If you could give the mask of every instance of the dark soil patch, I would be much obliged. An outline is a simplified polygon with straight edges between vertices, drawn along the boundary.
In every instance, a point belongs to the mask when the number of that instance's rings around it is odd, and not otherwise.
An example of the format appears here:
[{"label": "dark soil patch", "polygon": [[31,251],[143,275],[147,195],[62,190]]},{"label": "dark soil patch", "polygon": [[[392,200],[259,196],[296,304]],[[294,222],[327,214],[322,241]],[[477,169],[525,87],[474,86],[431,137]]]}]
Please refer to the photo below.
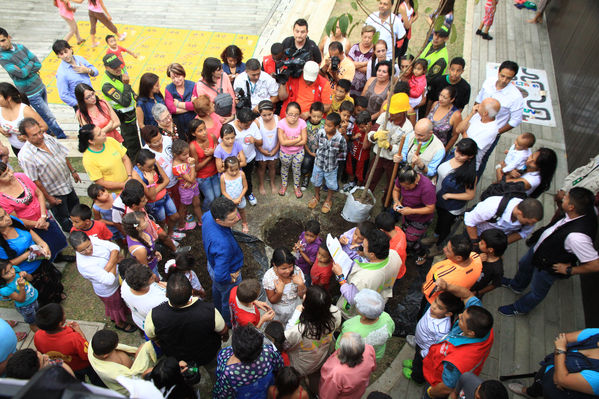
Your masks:
[{"label": "dark soil patch", "polygon": [[374,205],[374,201],[372,196],[367,194],[365,198],[364,195],[365,190],[363,189],[357,189],[352,195],[355,201],[359,202],[366,205]]}]

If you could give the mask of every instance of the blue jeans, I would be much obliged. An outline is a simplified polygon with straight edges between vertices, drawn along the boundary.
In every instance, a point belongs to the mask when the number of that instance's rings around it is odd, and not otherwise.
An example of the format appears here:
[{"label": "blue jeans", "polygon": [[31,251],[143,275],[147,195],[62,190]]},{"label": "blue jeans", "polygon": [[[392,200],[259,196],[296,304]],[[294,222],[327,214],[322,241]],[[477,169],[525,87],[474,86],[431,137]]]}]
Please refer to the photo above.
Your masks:
[{"label": "blue jeans", "polygon": [[48,105],[47,98],[47,91],[44,86],[41,91],[34,95],[28,97],[30,104],[37,112],[47,124],[51,133],[58,138],[65,138],[67,137],[62,129],[58,124],[55,117],[50,109]]},{"label": "blue jeans", "polygon": [[213,175],[213,176],[205,178],[198,178],[196,179],[198,183],[200,191],[203,193],[204,199],[202,206],[203,212],[209,209],[210,205],[214,199],[220,197],[221,193],[220,184],[220,180],[218,174]]},{"label": "blue jeans", "polygon": [[533,247],[520,260],[518,270],[516,274],[510,283],[511,287],[517,290],[524,290],[530,283],[531,287],[529,292],[516,301],[514,304],[516,311],[523,313],[528,313],[536,307],[545,297],[549,291],[553,283],[558,277],[535,267],[532,261],[534,253]]},{"label": "blue jeans", "polygon": [[150,202],[146,205],[146,209],[159,223],[165,220],[167,216],[171,216],[176,213],[177,213],[177,209],[173,201],[168,194],[165,194],[163,198],[154,202]]},{"label": "blue jeans", "polygon": [[215,307],[220,313],[228,327],[231,328],[231,318],[230,314],[229,303],[228,304],[231,289],[236,286],[239,285],[242,280],[241,273],[235,283],[219,283],[214,280],[214,271],[210,263],[207,261],[207,266],[208,272],[213,282],[212,287],[212,294],[213,300]]}]

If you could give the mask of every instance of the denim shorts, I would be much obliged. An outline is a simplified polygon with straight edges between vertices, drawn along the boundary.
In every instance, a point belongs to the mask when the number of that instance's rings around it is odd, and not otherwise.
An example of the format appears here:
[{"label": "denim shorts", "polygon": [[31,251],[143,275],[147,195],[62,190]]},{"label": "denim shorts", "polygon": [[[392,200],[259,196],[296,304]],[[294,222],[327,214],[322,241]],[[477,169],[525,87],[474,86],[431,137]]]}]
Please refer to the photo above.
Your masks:
[{"label": "denim shorts", "polygon": [[28,305],[20,307],[16,307],[16,309],[23,317],[25,322],[29,324],[33,324],[35,323],[35,319],[36,313],[39,308],[38,302],[37,300],[32,303]]},{"label": "denim shorts", "polygon": [[151,203],[147,202],[146,209],[159,223],[165,220],[167,216],[170,216],[177,213],[177,209],[173,201],[167,193],[165,196],[159,200]]},{"label": "denim shorts", "polygon": [[325,172],[317,166],[315,164],[312,171],[311,183],[316,187],[321,187],[323,183],[323,179],[327,188],[333,191],[338,190],[338,184],[337,179],[338,167],[333,170],[329,172]]}]

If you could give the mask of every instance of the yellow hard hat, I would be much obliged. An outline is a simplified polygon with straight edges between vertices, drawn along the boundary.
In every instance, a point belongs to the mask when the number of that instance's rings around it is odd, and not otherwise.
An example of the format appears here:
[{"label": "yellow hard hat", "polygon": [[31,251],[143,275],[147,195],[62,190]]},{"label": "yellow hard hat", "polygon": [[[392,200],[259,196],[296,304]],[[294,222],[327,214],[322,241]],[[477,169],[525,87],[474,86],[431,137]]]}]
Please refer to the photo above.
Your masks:
[{"label": "yellow hard hat", "polygon": [[398,93],[391,96],[390,109],[390,114],[395,114],[408,111],[410,107],[408,95],[405,93]]}]

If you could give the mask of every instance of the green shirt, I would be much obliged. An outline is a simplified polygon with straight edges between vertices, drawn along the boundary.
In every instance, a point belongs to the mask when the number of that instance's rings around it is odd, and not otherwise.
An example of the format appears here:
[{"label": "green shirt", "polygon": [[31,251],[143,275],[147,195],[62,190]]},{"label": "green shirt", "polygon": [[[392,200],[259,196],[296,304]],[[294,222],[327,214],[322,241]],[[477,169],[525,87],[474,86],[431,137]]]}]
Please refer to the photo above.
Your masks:
[{"label": "green shirt", "polygon": [[377,364],[382,359],[385,353],[386,345],[387,340],[391,337],[395,328],[394,322],[389,314],[385,312],[383,312],[375,323],[371,324],[362,324],[360,321],[361,317],[360,315],[350,318],[343,323],[341,331],[336,343],[336,349],[338,349],[341,337],[345,332],[355,332],[364,338],[366,344],[372,345],[375,348]]}]

